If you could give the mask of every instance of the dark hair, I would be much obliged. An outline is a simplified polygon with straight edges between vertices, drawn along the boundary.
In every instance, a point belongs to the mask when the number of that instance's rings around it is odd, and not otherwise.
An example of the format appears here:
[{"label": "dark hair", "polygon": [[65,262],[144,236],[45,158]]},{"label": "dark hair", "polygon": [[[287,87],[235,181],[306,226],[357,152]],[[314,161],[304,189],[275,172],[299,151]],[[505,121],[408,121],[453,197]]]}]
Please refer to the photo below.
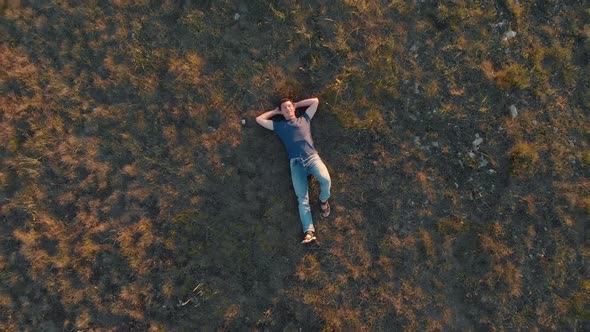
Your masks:
[{"label": "dark hair", "polygon": [[293,102],[293,100],[292,99],[288,97],[285,97],[281,99],[278,104],[279,110],[281,107],[281,106],[283,103],[288,101]]}]

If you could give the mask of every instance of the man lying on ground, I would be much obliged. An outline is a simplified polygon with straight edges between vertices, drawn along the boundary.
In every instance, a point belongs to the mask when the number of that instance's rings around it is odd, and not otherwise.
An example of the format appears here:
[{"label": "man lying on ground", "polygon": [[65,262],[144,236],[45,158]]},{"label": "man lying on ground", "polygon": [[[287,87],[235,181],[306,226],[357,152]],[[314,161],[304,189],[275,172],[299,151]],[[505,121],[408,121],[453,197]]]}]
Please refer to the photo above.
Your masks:
[{"label": "man lying on ground", "polygon": [[[317,110],[319,103],[317,98],[306,99],[295,103],[289,98],[283,98],[277,108],[259,115],[256,119],[257,123],[266,129],[273,130],[281,139],[287,150],[290,163],[292,182],[298,202],[299,213],[304,233],[303,243],[309,243],[316,240],[315,231],[312,218],[308,190],[308,175],[315,176],[320,186],[319,200],[322,217],[328,217],[330,213],[330,207],[328,200],[330,196],[331,180],[327,168],[314,147],[310,129],[310,123]],[[307,107],[301,117],[296,116],[295,110],[302,107]],[[276,121],[270,119],[279,114],[284,116],[285,121]]]}]

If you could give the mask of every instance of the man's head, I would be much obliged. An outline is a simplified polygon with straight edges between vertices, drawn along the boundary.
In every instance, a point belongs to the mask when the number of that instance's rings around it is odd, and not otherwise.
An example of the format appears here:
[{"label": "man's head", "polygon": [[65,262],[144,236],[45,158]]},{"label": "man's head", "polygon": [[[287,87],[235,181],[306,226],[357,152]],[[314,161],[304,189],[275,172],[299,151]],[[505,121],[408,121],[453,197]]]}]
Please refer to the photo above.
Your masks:
[{"label": "man's head", "polygon": [[295,117],[295,107],[292,101],[292,99],[288,98],[284,98],[280,100],[279,106],[279,110],[282,115],[288,120]]},{"label": "man's head", "polygon": [[293,102],[291,98],[285,97],[286,98],[282,98],[279,103],[279,110],[282,112],[291,105],[293,104]]}]

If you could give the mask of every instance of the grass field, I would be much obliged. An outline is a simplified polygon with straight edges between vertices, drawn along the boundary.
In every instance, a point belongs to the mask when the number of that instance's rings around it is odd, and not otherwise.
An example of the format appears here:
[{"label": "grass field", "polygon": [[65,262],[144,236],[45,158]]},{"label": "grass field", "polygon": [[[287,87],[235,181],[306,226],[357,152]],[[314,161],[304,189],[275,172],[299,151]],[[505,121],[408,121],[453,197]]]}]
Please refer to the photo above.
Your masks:
[{"label": "grass field", "polygon": [[[0,331],[148,330],[421,331],[590,331],[590,8],[585,1],[528,0],[464,1],[288,1],[0,0]],[[332,176],[332,217],[320,220],[318,204],[312,205],[319,243],[301,246],[301,228],[284,148],[276,136],[256,124],[254,118],[287,94],[296,100],[316,96],[321,102],[312,126],[315,143]],[[311,182],[311,201],[317,200],[318,184]]]}]

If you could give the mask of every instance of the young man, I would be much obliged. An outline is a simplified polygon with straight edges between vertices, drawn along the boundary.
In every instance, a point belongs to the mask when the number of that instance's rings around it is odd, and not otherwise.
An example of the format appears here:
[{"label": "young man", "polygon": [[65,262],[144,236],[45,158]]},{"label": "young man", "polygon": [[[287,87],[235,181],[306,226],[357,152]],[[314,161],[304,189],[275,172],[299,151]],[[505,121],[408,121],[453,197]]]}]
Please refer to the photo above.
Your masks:
[{"label": "young man", "polygon": [[[320,184],[320,191],[319,198],[322,217],[328,217],[330,213],[330,206],[328,202],[330,195],[331,180],[327,169],[314,147],[310,129],[310,122],[317,110],[319,103],[317,98],[306,99],[295,103],[289,98],[285,98],[280,101],[279,107],[259,115],[256,119],[257,123],[266,129],[273,130],[280,138],[287,149],[290,165],[293,186],[298,202],[299,212],[304,234],[303,243],[308,243],[316,240],[309,201],[308,188],[308,175],[314,175]],[[296,117],[295,109],[306,106],[305,112],[301,117]],[[285,121],[272,121],[272,117],[279,114],[284,116]]]}]

